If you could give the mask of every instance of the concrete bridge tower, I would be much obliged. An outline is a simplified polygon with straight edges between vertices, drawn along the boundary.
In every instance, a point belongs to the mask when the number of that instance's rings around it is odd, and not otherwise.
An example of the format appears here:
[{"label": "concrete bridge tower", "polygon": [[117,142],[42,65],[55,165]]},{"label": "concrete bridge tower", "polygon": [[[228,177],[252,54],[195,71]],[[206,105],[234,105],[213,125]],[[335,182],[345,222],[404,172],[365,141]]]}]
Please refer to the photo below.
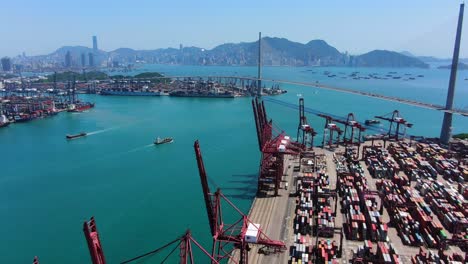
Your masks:
[{"label": "concrete bridge tower", "polygon": [[[461,38],[462,28],[464,9],[464,2],[460,5],[460,9],[457,28],[455,44],[452,62],[451,69],[447,98],[446,103],[446,110],[452,110],[455,90],[456,79],[458,63]],[[452,121],[453,114],[451,113],[445,112],[440,136],[440,140],[441,144],[449,145],[448,144],[451,137]]]},{"label": "concrete bridge tower", "polygon": [[260,96],[261,96],[262,92],[262,86],[261,82],[262,74],[262,47],[261,43],[262,41],[261,32],[259,32],[259,36],[258,53],[258,74],[257,91],[257,95]]}]

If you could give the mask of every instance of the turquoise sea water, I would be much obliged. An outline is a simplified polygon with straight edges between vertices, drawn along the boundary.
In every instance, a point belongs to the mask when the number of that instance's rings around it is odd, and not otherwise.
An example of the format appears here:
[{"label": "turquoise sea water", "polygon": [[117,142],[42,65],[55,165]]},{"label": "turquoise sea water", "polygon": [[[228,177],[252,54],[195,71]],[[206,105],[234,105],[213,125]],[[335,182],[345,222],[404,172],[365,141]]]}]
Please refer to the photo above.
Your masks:
[{"label": "turquoise sea water", "polygon": [[[193,151],[193,141],[199,138],[212,187],[219,186],[244,212],[248,211],[255,192],[259,158],[250,98],[226,99],[108,97],[86,94],[83,99],[96,102],[96,108],[84,113],[62,113],[54,117],[11,126],[0,131],[0,222],[3,227],[0,239],[0,263],[30,263],[35,255],[39,255],[41,263],[90,263],[82,228],[83,221],[95,215],[106,257],[109,263],[116,263],[158,247],[180,235],[188,228],[206,248],[210,248],[209,229]],[[323,83],[444,104],[449,72],[444,70],[313,68],[315,75],[303,68],[265,67],[263,75],[267,78],[314,82],[318,80]],[[274,98],[297,104],[298,94],[302,94],[307,107],[344,117],[348,112],[355,112],[358,119],[363,120],[399,109],[403,116],[415,125],[410,132],[417,135],[434,136],[439,135],[442,113],[375,99],[299,86],[283,86],[289,93]],[[147,65],[135,72],[151,70],[163,72],[169,75],[230,75],[255,76],[255,67],[214,67]],[[323,70],[336,74],[355,71],[384,74],[390,71],[425,75],[413,81],[391,80],[351,80],[329,78],[322,74]],[[267,112],[278,126],[294,136],[297,125],[297,110],[266,102]],[[468,72],[460,72],[455,103],[462,108],[468,106]],[[454,132],[468,131],[467,117],[454,117]],[[152,142],[156,136],[170,136],[175,138],[175,143],[154,147]],[[66,142],[65,133],[91,132],[88,137]],[[309,122],[316,128],[323,127],[323,120],[309,114]],[[236,215],[226,209],[226,217],[231,219]],[[168,263],[177,263],[177,255]],[[146,263],[151,263],[157,258],[150,258]]]}]

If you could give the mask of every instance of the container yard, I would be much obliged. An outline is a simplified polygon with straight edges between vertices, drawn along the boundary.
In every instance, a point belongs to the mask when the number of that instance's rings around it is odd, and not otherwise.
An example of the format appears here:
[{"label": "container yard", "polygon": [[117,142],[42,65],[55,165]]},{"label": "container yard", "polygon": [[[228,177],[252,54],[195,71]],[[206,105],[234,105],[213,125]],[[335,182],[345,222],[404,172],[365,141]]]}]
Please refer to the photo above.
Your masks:
[{"label": "container yard", "polygon": [[19,88],[14,85],[10,85],[0,91],[0,117],[4,120],[0,122],[9,124],[14,123],[26,122],[41,118],[53,116],[63,111],[74,112],[82,112],[94,107],[94,103],[81,101],[78,97],[76,82],[69,82],[64,85],[63,84],[61,89],[31,88]]},{"label": "container yard", "polygon": [[[62,73],[49,75],[46,79],[37,77],[21,78],[13,78],[4,80],[0,79],[2,89],[0,89],[0,96],[7,96],[14,94],[28,96],[37,96],[44,93],[53,94],[68,95],[72,89],[77,93],[96,94],[110,96],[159,96],[192,97],[231,98],[237,97],[250,96],[256,96],[258,92],[258,82],[251,78],[231,76],[225,77],[177,76],[165,77],[157,73],[142,73],[135,77],[129,76],[109,76],[101,72],[98,73],[107,77],[100,79],[87,79],[85,74],[82,75],[76,72],[66,72]],[[274,83],[269,87],[264,86],[260,89],[262,95],[277,95],[286,93],[286,90],[280,89],[279,84]],[[80,80],[72,81],[72,77],[83,78],[86,80]],[[62,75],[66,75],[69,79],[64,81]],[[59,74],[60,80],[56,80]]]},{"label": "container yard", "polygon": [[[259,191],[268,190],[273,197],[262,194],[255,199],[248,217],[263,214],[266,219],[276,219],[286,212],[285,218],[276,220],[275,231],[266,228],[265,233],[285,233],[284,240],[288,248],[288,252],[277,252],[275,257],[261,257],[262,251],[251,252],[253,263],[463,263],[468,260],[466,254],[468,247],[466,163],[465,147],[459,146],[458,151],[448,150],[428,140],[416,141],[395,136],[402,132],[394,132],[392,137],[379,136],[357,144],[334,136],[324,139],[321,148],[311,147],[305,143],[314,135],[301,110],[304,104],[302,98],[299,104],[300,120],[298,136],[308,130],[309,137],[298,137],[296,142],[284,141],[285,134],[271,134],[272,121],[268,121],[264,105],[259,102],[253,102],[254,113],[262,156],[260,173],[267,171],[263,177],[271,179],[266,181],[259,177]],[[283,208],[268,209],[259,204],[277,203],[282,200],[287,202]],[[290,187],[288,191],[289,195],[284,195],[286,182]],[[270,145],[276,141],[277,151]],[[326,127],[330,125],[330,119],[326,120]],[[281,157],[288,151],[287,158]],[[270,160],[274,156],[276,164]],[[230,263],[238,263],[235,258]],[[274,239],[283,239],[279,235]]]}]

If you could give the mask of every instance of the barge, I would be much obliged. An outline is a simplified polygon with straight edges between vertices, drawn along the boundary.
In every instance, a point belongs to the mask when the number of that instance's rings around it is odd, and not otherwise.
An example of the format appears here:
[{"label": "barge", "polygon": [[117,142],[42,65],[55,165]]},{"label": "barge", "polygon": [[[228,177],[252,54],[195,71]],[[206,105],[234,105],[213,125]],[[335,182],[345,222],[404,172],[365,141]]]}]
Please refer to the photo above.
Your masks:
[{"label": "barge", "polygon": [[370,119],[372,120],[365,120],[365,124],[367,125],[380,124],[380,121],[375,119]]},{"label": "barge", "polygon": [[66,135],[66,139],[69,140],[78,138],[87,136],[87,133],[83,132],[82,132],[78,134],[69,135],[69,134]]}]

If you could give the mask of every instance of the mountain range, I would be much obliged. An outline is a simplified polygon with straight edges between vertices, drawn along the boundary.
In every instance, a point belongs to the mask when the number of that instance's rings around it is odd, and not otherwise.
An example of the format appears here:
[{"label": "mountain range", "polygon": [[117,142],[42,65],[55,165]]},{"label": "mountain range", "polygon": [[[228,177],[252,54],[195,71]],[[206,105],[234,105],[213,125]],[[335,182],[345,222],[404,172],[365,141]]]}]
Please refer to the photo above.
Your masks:
[{"label": "mountain range", "polygon": [[[230,43],[220,45],[210,50],[197,47],[185,47],[178,49],[172,48],[149,50],[136,50],[128,48],[121,48],[108,52],[100,50],[95,53],[91,48],[80,46],[64,46],[50,54],[46,55],[27,57],[31,61],[45,61],[49,63],[64,64],[65,54],[70,51],[72,58],[72,63],[76,66],[81,66],[81,54],[93,53],[97,61],[104,65],[124,65],[142,62],[150,63],[194,65],[229,65],[252,66],[257,64],[258,58],[258,41],[254,42]],[[265,37],[262,40],[262,53],[263,65],[270,66],[340,66],[363,67],[411,67],[426,68],[430,66],[417,57],[408,54],[385,50],[376,50],[360,55],[354,56],[341,52],[323,40],[312,40],[305,44],[291,41],[285,38]]]},{"label": "mountain range", "polygon": [[[432,66],[437,67],[437,66],[451,64],[452,62],[452,58],[439,58],[431,56],[417,56],[407,51],[401,51],[400,54],[402,54],[406,56],[416,58]],[[459,58],[459,61],[463,63],[468,64],[468,58]]]}]

